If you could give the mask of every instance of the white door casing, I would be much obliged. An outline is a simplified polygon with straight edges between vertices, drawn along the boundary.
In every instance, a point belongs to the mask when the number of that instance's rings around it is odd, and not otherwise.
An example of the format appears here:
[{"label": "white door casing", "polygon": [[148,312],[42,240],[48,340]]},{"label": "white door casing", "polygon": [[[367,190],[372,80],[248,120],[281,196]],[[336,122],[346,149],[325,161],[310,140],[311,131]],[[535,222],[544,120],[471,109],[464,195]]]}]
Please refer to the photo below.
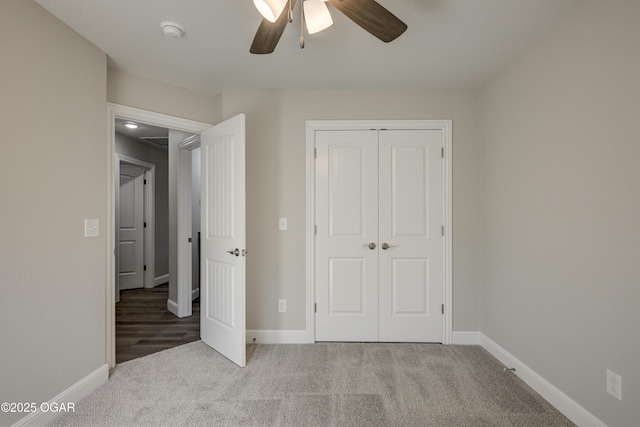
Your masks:
[{"label": "white door casing", "polygon": [[245,116],[241,114],[223,122],[201,133],[201,230],[201,339],[214,349],[241,367],[246,366],[246,325],[245,282],[246,278],[245,195]]},{"label": "white door casing", "polygon": [[130,165],[120,165],[120,175],[118,223],[119,230],[118,243],[118,282],[119,290],[142,288],[144,284],[144,189],[145,169]]},{"label": "white door casing", "polygon": [[[194,248],[197,244],[197,238],[193,233],[193,213],[192,192],[193,177],[192,173],[193,167],[193,150],[200,148],[200,134],[196,134],[187,138],[178,144],[178,151],[176,171],[177,180],[177,270],[175,275],[177,282],[177,302],[168,301],[167,309],[179,317],[188,317],[192,315],[192,286],[193,276],[199,276],[199,271],[193,271],[193,264]],[[196,169],[200,171],[200,164]]]},{"label": "white door casing", "polygon": [[[349,282],[352,289],[368,289],[356,284],[366,270],[352,267],[358,263],[366,267],[369,260],[379,261],[379,313],[377,341],[402,341],[451,342],[451,159],[451,121],[307,121],[307,236],[307,301],[310,309],[307,318],[309,341],[330,339],[368,341],[371,336],[351,337],[348,329],[359,330],[359,328],[331,327],[336,335],[323,336],[323,324],[331,309],[328,305],[332,294],[329,288],[323,291],[321,281],[329,282],[331,271],[328,264],[353,266],[334,278]],[[379,234],[377,241],[363,243],[376,243],[376,249],[363,256],[342,256],[346,248],[330,261],[319,255],[323,252],[323,225],[333,213],[333,207],[320,205],[329,199],[329,180],[334,179],[343,180],[348,187],[337,192],[354,192],[360,184],[358,177],[363,175],[346,160],[336,162],[343,166],[336,178],[328,178],[329,161],[323,147],[325,135],[339,135],[338,130],[345,131],[374,132],[379,135],[379,189],[379,208],[360,208],[360,213],[347,216],[352,222],[367,212],[371,219],[379,211]],[[375,199],[369,197],[350,197],[352,207],[359,207],[358,202]],[[376,233],[369,233],[365,236],[370,239]],[[382,244],[390,245],[386,250],[381,248]],[[317,147],[317,160],[313,155]],[[373,299],[368,295],[364,301]],[[355,309],[350,315],[356,317]],[[341,318],[350,318],[343,313]],[[367,187],[374,188],[371,182]],[[368,279],[369,284],[376,280]]]}]

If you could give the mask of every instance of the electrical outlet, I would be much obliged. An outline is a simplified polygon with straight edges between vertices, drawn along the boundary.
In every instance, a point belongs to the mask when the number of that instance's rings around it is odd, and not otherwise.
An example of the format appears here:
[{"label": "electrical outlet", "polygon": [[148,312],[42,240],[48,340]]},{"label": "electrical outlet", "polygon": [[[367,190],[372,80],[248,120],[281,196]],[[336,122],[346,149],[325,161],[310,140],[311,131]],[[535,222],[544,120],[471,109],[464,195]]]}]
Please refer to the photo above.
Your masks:
[{"label": "electrical outlet", "polygon": [[280,217],[279,220],[279,231],[286,231],[288,228],[288,222],[286,217]]},{"label": "electrical outlet", "polygon": [[619,400],[622,400],[622,379],[620,375],[607,369],[606,372],[606,389],[608,393],[615,397]]},{"label": "electrical outlet", "polygon": [[282,313],[286,312],[286,299],[279,299],[278,302],[278,312]]}]

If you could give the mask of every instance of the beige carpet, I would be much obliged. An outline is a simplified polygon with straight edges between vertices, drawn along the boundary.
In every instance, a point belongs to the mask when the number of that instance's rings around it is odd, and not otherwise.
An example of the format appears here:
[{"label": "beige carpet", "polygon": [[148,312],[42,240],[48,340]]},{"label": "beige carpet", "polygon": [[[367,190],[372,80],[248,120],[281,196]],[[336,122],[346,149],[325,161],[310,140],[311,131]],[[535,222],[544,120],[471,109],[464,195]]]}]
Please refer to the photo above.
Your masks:
[{"label": "beige carpet", "polygon": [[52,426],[405,426],[569,426],[574,425],[510,372],[503,372],[503,366],[483,349],[476,346],[446,346],[434,344],[361,344],[331,343],[307,345],[249,345],[247,368],[239,368],[199,341],[117,365],[107,384],[76,405],[76,412],[60,417]]}]

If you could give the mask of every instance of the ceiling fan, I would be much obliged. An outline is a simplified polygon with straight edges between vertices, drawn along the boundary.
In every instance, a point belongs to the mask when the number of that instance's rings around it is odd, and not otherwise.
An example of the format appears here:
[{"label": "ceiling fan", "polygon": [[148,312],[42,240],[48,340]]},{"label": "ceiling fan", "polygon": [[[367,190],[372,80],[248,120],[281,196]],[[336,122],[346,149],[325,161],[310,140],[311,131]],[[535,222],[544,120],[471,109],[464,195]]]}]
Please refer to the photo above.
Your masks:
[{"label": "ceiling fan", "polygon": [[[358,25],[368,32],[386,43],[393,41],[407,29],[407,25],[374,0],[302,0],[301,14],[302,18],[301,26],[306,23],[309,34],[323,30],[332,24],[331,16],[327,7],[326,1]],[[257,31],[250,49],[252,54],[268,54],[274,51],[287,24],[292,22],[293,10],[297,0],[254,0],[254,4],[264,17]],[[301,34],[300,47],[304,48],[304,36]]]}]

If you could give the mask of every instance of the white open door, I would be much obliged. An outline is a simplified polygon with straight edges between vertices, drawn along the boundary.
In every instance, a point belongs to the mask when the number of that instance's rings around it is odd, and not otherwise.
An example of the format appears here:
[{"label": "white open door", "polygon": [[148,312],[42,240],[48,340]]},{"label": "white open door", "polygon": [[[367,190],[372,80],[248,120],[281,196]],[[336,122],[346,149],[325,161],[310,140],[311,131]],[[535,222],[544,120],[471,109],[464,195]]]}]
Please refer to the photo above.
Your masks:
[{"label": "white open door", "polygon": [[117,277],[118,295],[120,290],[140,288],[144,287],[144,179],[145,169],[131,165],[121,165],[120,170],[119,204],[118,239],[118,245],[119,269]]},{"label": "white open door", "polygon": [[201,133],[201,311],[201,339],[212,348],[243,368],[246,363],[246,312],[245,293],[246,267],[245,210],[245,117],[242,113]]}]

